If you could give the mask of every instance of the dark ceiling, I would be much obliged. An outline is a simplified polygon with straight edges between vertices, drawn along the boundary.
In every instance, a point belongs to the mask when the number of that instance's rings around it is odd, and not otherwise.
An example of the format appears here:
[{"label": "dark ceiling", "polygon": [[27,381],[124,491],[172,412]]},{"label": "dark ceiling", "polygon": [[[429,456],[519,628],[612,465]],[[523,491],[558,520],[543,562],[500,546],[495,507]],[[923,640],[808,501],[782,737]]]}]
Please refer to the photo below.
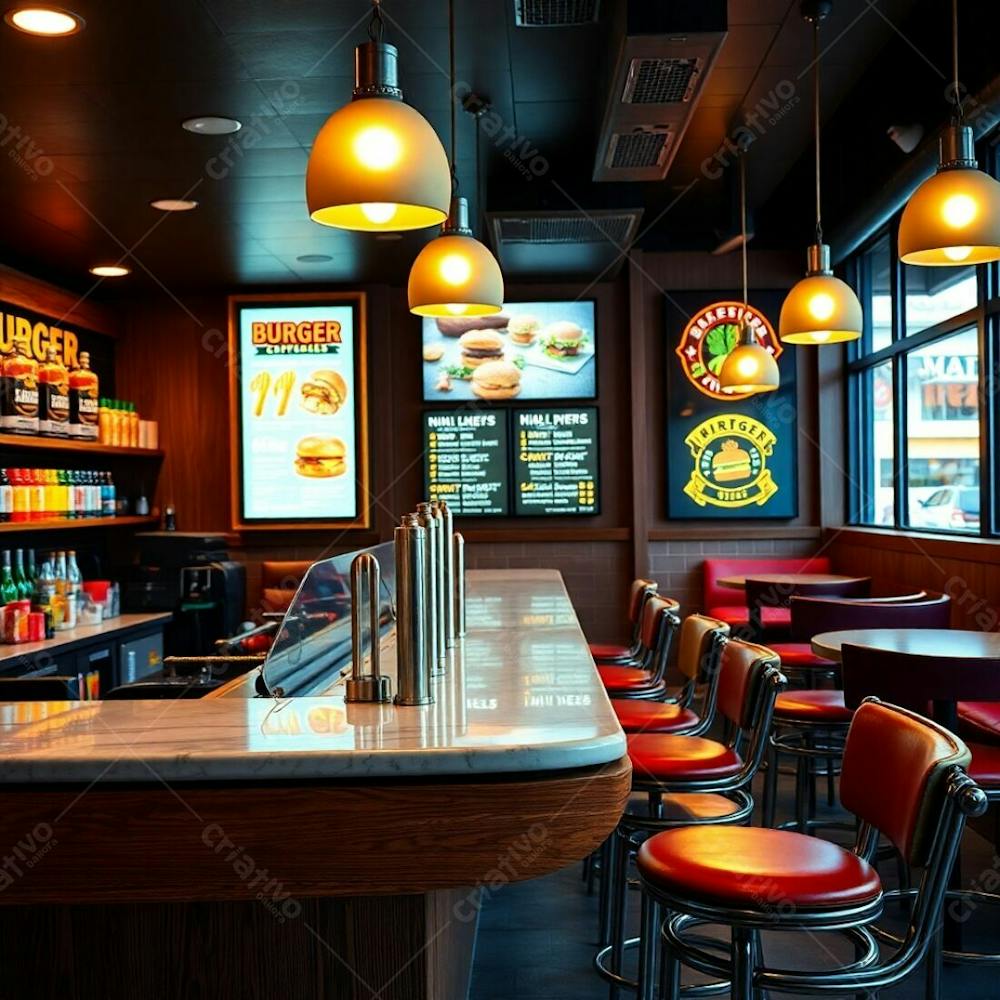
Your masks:
[{"label": "dark ceiling", "polygon": [[[311,140],[328,115],[351,96],[353,45],[365,39],[367,0],[75,0],[69,5],[88,20],[84,33],[46,41],[0,27],[0,114],[29,141],[11,155],[0,190],[0,253],[7,262],[80,289],[89,286],[88,265],[128,256],[136,274],[98,294],[247,285],[376,281],[401,282],[427,233],[392,240],[336,232],[310,222],[305,208],[303,179]],[[552,164],[548,175],[528,183],[495,143],[482,142],[486,209],[643,207],[642,246],[701,249],[711,246],[726,186],[707,177],[701,168],[746,111],[791,85],[795,96],[773,125],[767,124],[750,160],[753,199],[758,206],[795,185],[810,139],[809,65],[812,39],[794,0],[729,0],[729,32],[667,180],[657,184],[594,184],[590,180],[604,100],[601,81],[617,42],[609,26],[608,1],[600,25],[529,30],[514,26],[514,0],[457,0],[458,73]],[[447,0],[385,0],[386,38],[400,49],[401,82],[407,97],[446,138],[449,114]],[[824,118],[840,107],[889,41],[898,42],[915,0],[838,0],[824,32]],[[237,117],[245,128],[232,137],[198,137],[180,129],[182,119],[207,113]],[[466,116],[459,124],[459,175],[463,192],[475,197],[474,123]],[[201,205],[195,212],[166,216],[148,207],[151,198],[194,197]],[[330,262],[304,265],[296,259],[305,254],[330,254]],[[810,216],[808,199],[790,224]],[[771,223],[771,238],[781,239],[783,228]],[[936,39],[946,43],[946,17]]]}]

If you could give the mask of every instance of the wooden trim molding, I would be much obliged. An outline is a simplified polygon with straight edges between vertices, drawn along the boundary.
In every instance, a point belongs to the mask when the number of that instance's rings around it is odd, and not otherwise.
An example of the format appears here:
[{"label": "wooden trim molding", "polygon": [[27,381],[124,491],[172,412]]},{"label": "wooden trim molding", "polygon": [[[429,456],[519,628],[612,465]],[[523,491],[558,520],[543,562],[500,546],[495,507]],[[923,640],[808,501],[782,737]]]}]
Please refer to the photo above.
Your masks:
[{"label": "wooden trim molding", "polygon": [[629,542],[633,535],[629,528],[588,528],[554,527],[548,528],[523,528],[471,529],[463,532],[466,542],[495,543],[538,542]]},{"label": "wooden trim molding", "polygon": [[598,847],[618,823],[631,789],[631,764],[625,757],[605,765],[561,772],[400,781],[211,784],[125,786],[0,788],[0,842],[15,845],[34,835],[33,852],[46,852],[23,878],[11,879],[0,894],[0,906],[124,902],[254,901],[261,885],[251,876],[264,872],[295,898],[394,895],[488,885],[499,877],[510,883],[539,877],[578,861]]},{"label": "wooden trim molding", "polygon": [[919,554],[943,558],[952,558],[970,562],[996,564],[1000,563],[1000,539],[989,539],[978,537],[947,537],[943,535],[874,527],[847,526],[827,530],[827,542],[862,546],[911,554]]},{"label": "wooden trim molding", "polygon": [[682,527],[654,528],[648,532],[649,541],[662,541],[685,540],[689,541],[778,539],[797,540],[818,540],[822,537],[823,529],[818,526],[767,527],[734,525],[723,527],[702,527],[690,524]]},{"label": "wooden trim molding", "polygon": [[114,311],[90,300],[87,293],[75,293],[28,275],[4,265],[0,265],[0,299],[13,305],[59,320],[64,324],[77,325],[85,329],[116,338],[120,335],[120,320]]}]

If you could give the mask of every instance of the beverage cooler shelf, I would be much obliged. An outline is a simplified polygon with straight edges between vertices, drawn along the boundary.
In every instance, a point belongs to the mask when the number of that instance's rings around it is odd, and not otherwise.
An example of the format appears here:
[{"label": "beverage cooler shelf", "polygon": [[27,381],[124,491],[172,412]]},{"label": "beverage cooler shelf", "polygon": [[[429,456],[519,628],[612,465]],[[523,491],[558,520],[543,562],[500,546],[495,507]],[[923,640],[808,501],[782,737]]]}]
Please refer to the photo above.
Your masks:
[{"label": "beverage cooler shelf", "polygon": [[39,521],[4,522],[0,523],[0,533],[33,532],[103,527],[133,527],[157,525],[160,518],[153,516],[119,516],[113,517],[37,520]]},{"label": "beverage cooler shelf", "polygon": [[13,434],[0,434],[0,450],[7,448],[62,452],[66,453],[79,452],[112,456],[119,458],[163,458],[164,452],[159,449],[124,448],[88,441]]}]

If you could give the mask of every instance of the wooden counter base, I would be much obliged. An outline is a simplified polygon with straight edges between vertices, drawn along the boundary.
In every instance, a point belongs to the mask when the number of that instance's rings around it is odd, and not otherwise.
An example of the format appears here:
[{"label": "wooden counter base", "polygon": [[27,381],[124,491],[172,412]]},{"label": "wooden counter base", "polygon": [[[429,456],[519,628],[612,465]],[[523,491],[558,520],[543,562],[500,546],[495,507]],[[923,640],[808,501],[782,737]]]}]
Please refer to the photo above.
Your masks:
[{"label": "wooden counter base", "polygon": [[496,876],[513,882],[547,874],[584,857],[606,838],[622,813],[629,792],[631,765],[626,757],[609,764],[580,770],[465,780],[452,778],[397,781],[220,786],[97,786],[88,790],[0,788],[0,844],[15,866],[4,869],[10,880],[0,893],[0,908],[16,904],[170,901],[245,901],[274,879],[293,897],[401,894],[486,884]]}]

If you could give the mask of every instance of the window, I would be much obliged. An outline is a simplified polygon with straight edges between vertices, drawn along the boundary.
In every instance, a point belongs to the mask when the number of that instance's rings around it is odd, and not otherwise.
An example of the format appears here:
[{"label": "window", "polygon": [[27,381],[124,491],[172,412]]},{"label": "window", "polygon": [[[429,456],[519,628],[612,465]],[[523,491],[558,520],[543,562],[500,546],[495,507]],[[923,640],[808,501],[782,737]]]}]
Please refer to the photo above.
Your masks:
[{"label": "window", "polygon": [[984,316],[1000,311],[1000,301],[980,303],[981,277],[974,267],[952,268],[912,267],[899,264],[895,254],[896,232],[894,225],[881,233],[856,256],[853,272],[866,316],[866,336],[860,341],[847,367],[851,413],[851,522],[923,531],[991,534],[992,526],[980,511],[991,476],[983,474],[981,429],[992,425],[993,393],[983,388],[988,367],[982,359]]}]

